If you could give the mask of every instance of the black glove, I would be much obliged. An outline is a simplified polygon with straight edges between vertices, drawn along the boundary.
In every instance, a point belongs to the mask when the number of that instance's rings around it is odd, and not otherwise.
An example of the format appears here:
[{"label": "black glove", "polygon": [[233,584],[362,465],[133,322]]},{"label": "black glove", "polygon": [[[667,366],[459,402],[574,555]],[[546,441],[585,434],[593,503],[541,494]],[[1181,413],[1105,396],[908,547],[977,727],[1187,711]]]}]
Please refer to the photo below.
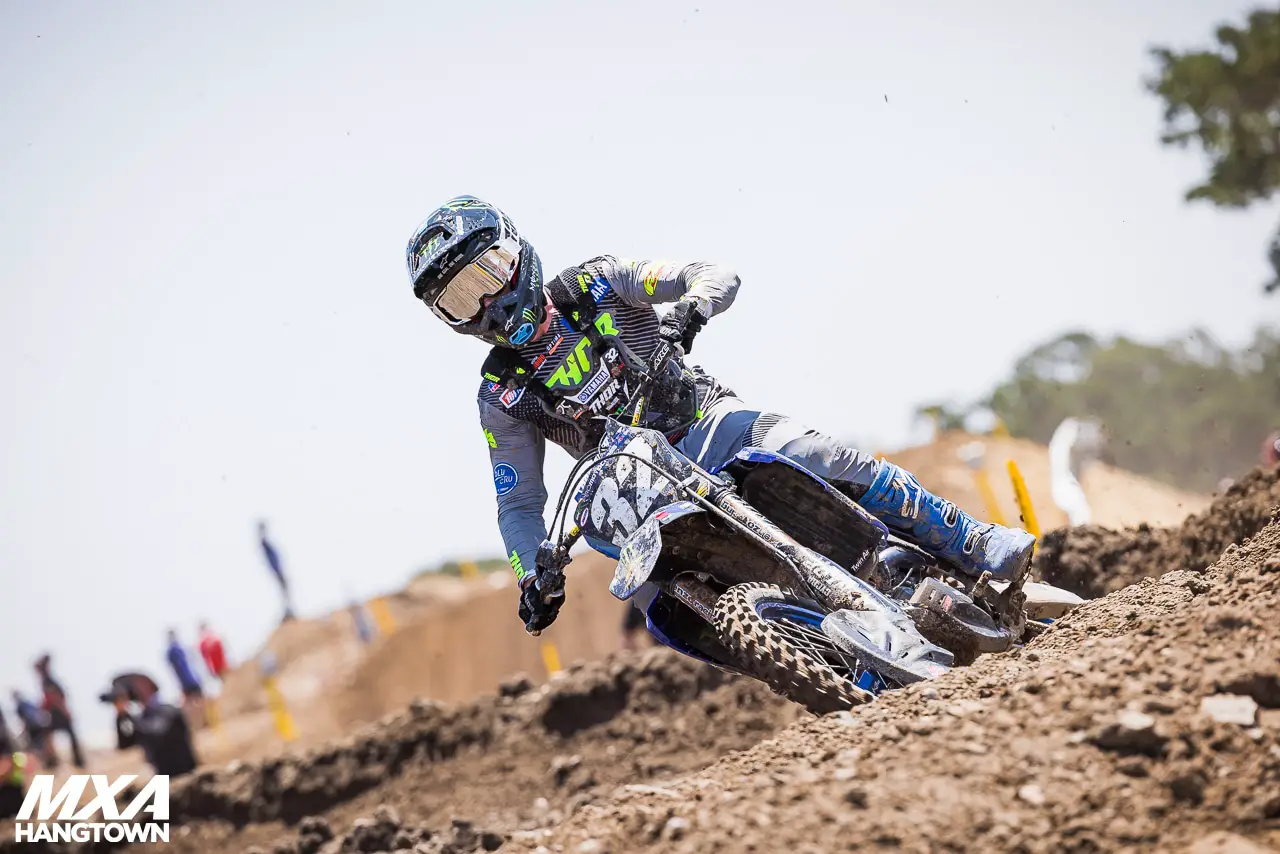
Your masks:
[{"label": "black glove", "polygon": [[551,595],[544,595],[537,578],[522,590],[518,610],[518,614],[528,633],[535,636],[553,624],[565,599],[563,588]]},{"label": "black glove", "polygon": [[674,344],[680,344],[683,352],[687,354],[691,351],[693,339],[707,321],[702,310],[702,302],[699,298],[686,295],[680,298],[661,319],[659,329],[659,336]]}]

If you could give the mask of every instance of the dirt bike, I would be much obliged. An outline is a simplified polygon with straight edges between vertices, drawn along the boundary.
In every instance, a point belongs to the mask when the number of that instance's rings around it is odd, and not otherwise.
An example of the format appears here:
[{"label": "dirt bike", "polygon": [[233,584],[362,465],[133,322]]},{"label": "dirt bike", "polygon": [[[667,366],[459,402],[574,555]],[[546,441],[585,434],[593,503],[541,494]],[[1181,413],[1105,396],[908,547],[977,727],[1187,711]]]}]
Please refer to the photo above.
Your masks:
[{"label": "dirt bike", "polygon": [[838,488],[780,454],[749,446],[721,469],[706,471],[674,448],[662,431],[639,426],[650,391],[683,370],[680,347],[661,341],[647,365],[631,354],[626,360],[638,380],[626,406],[606,418],[599,445],[578,462],[559,497],[551,532],[537,552],[539,587],[547,601],[562,593],[570,549],[580,540],[619,561],[609,591],[643,609],[649,632],[662,644],[717,667],[763,681],[779,693],[819,714],[868,702],[881,692],[938,676],[980,654],[1008,650],[1081,601],[1074,594],[1020,578],[1008,584],[969,576],[889,529]]}]

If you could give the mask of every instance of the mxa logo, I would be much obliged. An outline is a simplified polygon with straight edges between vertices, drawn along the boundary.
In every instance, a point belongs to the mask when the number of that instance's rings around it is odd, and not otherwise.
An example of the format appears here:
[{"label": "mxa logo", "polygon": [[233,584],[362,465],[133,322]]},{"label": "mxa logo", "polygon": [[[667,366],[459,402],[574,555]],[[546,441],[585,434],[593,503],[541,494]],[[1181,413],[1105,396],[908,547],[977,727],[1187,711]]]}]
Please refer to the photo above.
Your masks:
[{"label": "mxa logo", "polygon": [[[104,841],[112,842],[131,841],[169,841],[169,778],[166,774],[151,777],[130,804],[122,812],[118,807],[116,797],[137,779],[137,775],[124,775],[112,781],[105,775],[71,775],[55,794],[54,789],[55,776],[35,775],[15,820],[16,841]],[[94,797],[81,807],[86,788],[91,783]],[[142,813],[149,814],[149,822],[142,824],[132,823]],[[57,824],[37,824],[56,818]],[[100,813],[101,817],[95,821],[89,820]]]},{"label": "mxa logo", "polygon": [[[560,385],[571,388],[578,386],[583,380],[584,374],[591,370],[591,350],[589,338],[583,336],[574,349],[545,383],[549,387]],[[602,335],[618,336],[619,332],[614,324],[610,313],[604,312],[596,318],[595,325]]]}]

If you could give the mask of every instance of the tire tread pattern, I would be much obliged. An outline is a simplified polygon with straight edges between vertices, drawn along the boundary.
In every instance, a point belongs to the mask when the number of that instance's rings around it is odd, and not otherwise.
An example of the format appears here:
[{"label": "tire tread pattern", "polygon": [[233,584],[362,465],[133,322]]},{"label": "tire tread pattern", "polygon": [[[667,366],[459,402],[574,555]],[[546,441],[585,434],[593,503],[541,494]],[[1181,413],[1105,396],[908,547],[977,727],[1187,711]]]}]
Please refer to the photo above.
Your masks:
[{"label": "tire tread pattern", "polygon": [[764,682],[777,692],[819,715],[852,707],[873,700],[873,695],[837,674],[810,653],[800,648],[768,621],[762,619],[755,607],[763,599],[791,602],[821,609],[816,603],[785,593],[775,585],[753,582],[733,586],[718,599],[716,613],[716,629],[721,641],[734,654],[743,670]]}]

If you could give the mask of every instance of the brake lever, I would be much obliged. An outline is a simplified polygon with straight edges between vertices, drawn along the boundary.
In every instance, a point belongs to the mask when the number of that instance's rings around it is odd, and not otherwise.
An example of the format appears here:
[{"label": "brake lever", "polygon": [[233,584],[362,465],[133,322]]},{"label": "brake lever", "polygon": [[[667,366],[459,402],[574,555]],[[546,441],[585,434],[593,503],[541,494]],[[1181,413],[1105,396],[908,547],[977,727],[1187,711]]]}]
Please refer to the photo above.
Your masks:
[{"label": "brake lever", "polygon": [[537,569],[537,583],[544,603],[549,604],[555,597],[563,595],[565,584],[564,569],[570,561],[569,550],[581,535],[580,529],[576,525],[562,539],[559,544],[544,539],[538,548],[535,558],[535,565]]}]

